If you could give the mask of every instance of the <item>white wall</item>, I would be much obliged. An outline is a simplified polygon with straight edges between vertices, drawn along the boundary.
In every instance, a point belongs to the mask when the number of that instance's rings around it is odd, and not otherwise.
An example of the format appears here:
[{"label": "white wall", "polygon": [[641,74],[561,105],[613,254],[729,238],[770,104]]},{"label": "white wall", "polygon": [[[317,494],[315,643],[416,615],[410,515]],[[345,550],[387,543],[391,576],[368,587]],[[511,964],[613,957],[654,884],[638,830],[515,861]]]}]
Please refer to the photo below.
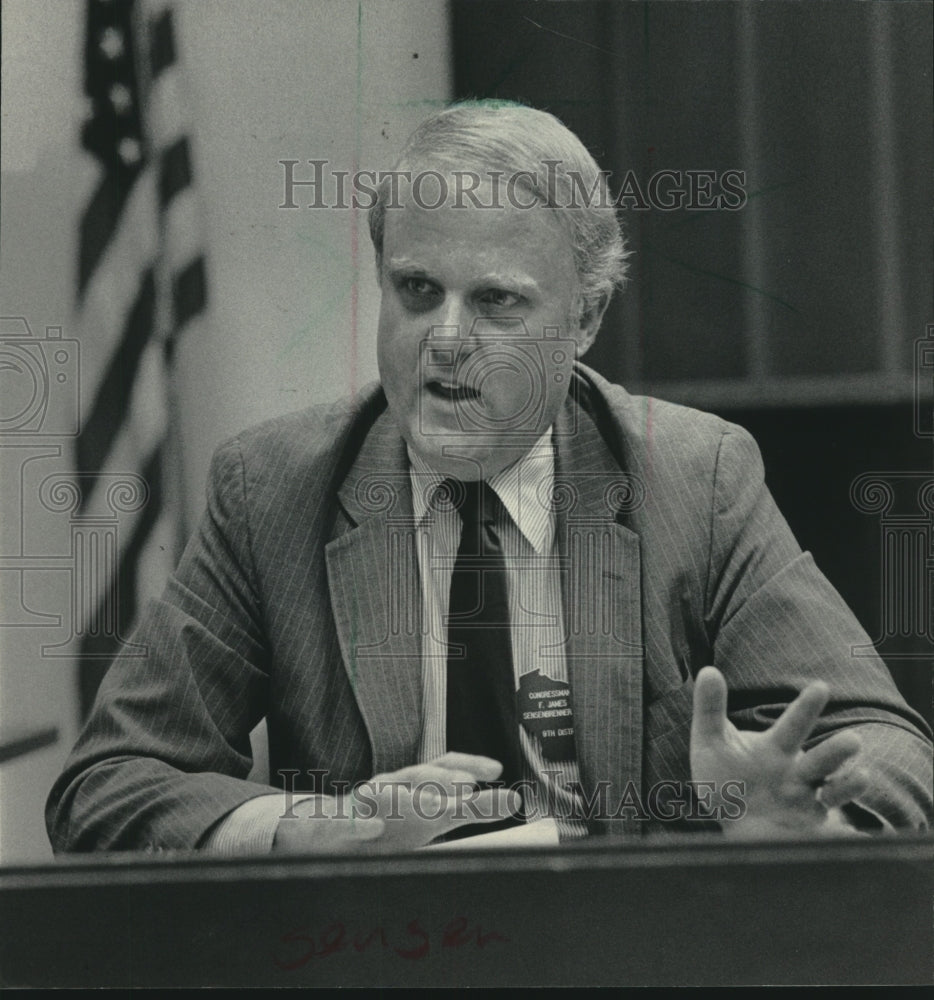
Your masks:
[{"label": "white wall", "polygon": [[[378,301],[365,213],[348,210],[283,210],[283,159],[330,159],[337,169],[388,169],[410,129],[449,96],[449,53],[446,6],[431,0],[189,0],[176,3],[180,55],[186,69],[198,191],[202,192],[210,301],[208,320],[191,328],[178,353],[179,397],[184,445],[186,508],[191,522],[200,514],[207,464],[215,444],[243,427],[275,414],[344,395],[375,376],[375,323]],[[83,3],[76,0],[5,0],[2,9],[2,214],[0,218],[0,314],[25,316],[35,332],[58,324],[69,337],[77,219],[88,177],[77,156]],[[9,623],[23,605],[67,615],[68,590],[61,572],[27,573],[22,601],[16,574],[0,573],[0,662],[0,740],[12,724],[56,723],[63,733],[60,744],[0,767],[0,863],[39,860],[50,856],[41,817],[45,796],[77,731],[75,669],[67,659],[53,661],[39,652],[61,632],[22,611],[19,627]],[[63,552],[61,525],[31,503],[21,510],[18,483],[24,452],[0,447],[0,557],[16,552],[26,525],[34,551]],[[64,456],[37,460],[35,469],[67,468]]]},{"label": "white wall", "polygon": [[[187,338],[181,353],[188,475],[194,506],[200,508],[200,487],[211,450],[224,436],[256,420],[315,402],[334,399],[375,378],[375,324],[378,300],[365,212],[348,210],[279,209],[284,200],[284,159],[330,159],[338,169],[390,167],[408,132],[449,94],[449,54],[446,5],[428,0],[361,3],[343,2],[214,0],[184,6],[180,25],[197,129],[195,150],[198,178],[207,197],[206,226],[211,253],[212,323],[205,335]],[[351,350],[352,293],[356,290],[356,358]],[[295,167],[295,178],[310,176],[311,167]],[[294,202],[306,206],[299,188]]]}]

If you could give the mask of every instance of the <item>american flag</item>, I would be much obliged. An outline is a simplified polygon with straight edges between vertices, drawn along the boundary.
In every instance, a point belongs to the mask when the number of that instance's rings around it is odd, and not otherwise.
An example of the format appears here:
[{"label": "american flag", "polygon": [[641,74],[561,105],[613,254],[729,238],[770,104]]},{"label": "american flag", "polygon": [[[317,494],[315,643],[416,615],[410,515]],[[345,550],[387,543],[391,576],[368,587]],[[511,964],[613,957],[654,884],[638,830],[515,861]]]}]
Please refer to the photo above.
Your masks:
[{"label": "american flag", "polygon": [[112,517],[107,492],[121,478],[143,477],[148,497],[135,512],[121,514],[114,553],[98,556],[98,570],[78,583],[87,590],[76,603],[82,713],[86,715],[108,663],[116,654],[133,655],[124,642],[145,599],[158,595],[179,554],[182,535],[179,481],[180,465],[172,390],[172,351],[184,329],[203,312],[206,302],[206,278],[197,204],[192,185],[192,163],[171,5],[135,0],[88,0],[84,69],[88,114],[81,133],[81,147],[96,160],[97,175],[81,219],[78,237],[77,317],[82,349],[82,425],[76,444],[76,475],[82,490],[80,518]]}]

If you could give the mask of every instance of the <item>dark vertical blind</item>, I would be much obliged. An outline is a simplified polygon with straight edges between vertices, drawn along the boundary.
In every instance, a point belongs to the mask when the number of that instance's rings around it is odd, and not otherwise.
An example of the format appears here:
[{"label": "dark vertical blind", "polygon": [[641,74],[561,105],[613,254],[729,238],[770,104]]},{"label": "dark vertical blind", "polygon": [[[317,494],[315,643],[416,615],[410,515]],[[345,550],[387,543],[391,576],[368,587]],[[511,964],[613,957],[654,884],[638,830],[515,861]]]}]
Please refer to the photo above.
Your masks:
[{"label": "dark vertical blind", "polygon": [[[601,166],[612,172],[614,194],[631,170],[643,191],[660,170],[744,171],[747,200],[740,210],[624,209],[623,218],[634,254],[630,286],[613,303],[588,363],[627,387],[710,409],[750,427],[760,444],[770,485],[797,536],[858,615],[873,639],[882,634],[885,601],[880,522],[853,507],[849,489],[856,476],[869,471],[933,472],[932,438],[913,434],[913,347],[932,319],[932,207],[934,203],[931,3],[773,0],[766,2],[543,2],[452,0],[455,97],[516,99],[553,112],[583,139]],[[887,661],[906,697],[930,718],[933,636],[907,634]],[[929,426],[931,373],[919,372],[923,406]]]},{"label": "dark vertical blind", "polygon": [[455,0],[452,7],[456,96],[521,100],[553,112],[583,139],[603,167],[612,171],[615,191],[630,170],[644,191],[658,171],[699,171],[744,171],[747,202],[739,211],[626,207],[623,216],[635,255],[631,287],[615,303],[589,360],[611,377],[690,401],[749,405],[763,399],[812,403],[843,399],[906,400],[910,394],[912,345],[932,316],[931,206],[934,201],[932,170],[932,5],[925,3],[848,2],[684,3],[552,3]]}]

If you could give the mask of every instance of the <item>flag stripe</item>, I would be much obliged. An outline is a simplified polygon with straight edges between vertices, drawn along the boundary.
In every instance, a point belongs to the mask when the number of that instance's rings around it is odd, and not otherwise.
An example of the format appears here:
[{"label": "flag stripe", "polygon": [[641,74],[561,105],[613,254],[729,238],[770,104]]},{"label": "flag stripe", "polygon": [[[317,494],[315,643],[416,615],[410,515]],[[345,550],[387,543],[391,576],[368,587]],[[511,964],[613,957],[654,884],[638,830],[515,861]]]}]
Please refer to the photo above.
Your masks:
[{"label": "flag stripe", "polygon": [[[81,509],[81,516],[91,518],[113,518],[113,513],[108,500],[108,492],[117,480],[127,479],[127,473],[138,475],[155,451],[163,445],[169,420],[164,366],[163,345],[154,341],[147,346],[140,363],[140,373],[134,385],[125,418],[121,421],[108,455],[105,471],[96,477],[92,474],[89,478],[97,487],[90,492]],[[126,524],[131,530],[139,513],[136,509],[120,513],[121,530]]]},{"label": "flag stripe", "polygon": [[163,456],[161,448],[143,469],[143,474],[150,487],[149,499],[120,558],[115,578],[109,582],[108,592],[89,616],[90,620],[105,621],[114,610],[120,627],[117,635],[108,629],[83,636],[81,655],[87,662],[83,663],[80,684],[81,711],[84,718],[89,713],[98,687],[112,660],[122,649],[123,623],[134,621],[137,611],[136,575],[135,568],[141,552],[149,539],[158,520],[162,496],[162,466]]},{"label": "flag stripe", "polygon": [[197,314],[203,311],[206,305],[207,288],[205,260],[203,256],[199,256],[174,276],[173,299],[174,322],[175,330],[179,331]]},{"label": "flag stripe", "polygon": [[138,169],[123,177],[110,173],[104,175],[81,219],[79,231],[78,282],[79,295],[83,295],[90,279],[97,268],[103,254],[112,240],[120,222],[124,207],[130,195]]},{"label": "flag stripe", "polygon": [[138,293],[128,316],[121,341],[109,364],[90,413],[84,424],[76,446],[78,472],[88,473],[101,471],[125,413],[143,352],[154,331],[155,307],[155,280],[152,268],[148,268],[141,277]]},{"label": "flag stripe", "polygon": [[[135,569],[140,553],[145,546],[159,517],[163,496],[163,470],[164,454],[161,448],[153,454],[141,473],[146,480],[149,487],[148,499],[133,527],[130,536],[121,547],[115,574],[107,582],[106,586],[91,604],[93,609],[88,619],[93,622],[114,621],[113,613],[116,609],[116,622],[134,621],[137,603]],[[116,643],[115,636],[110,639]]]},{"label": "flag stripe", "polygon": [[[78,300],[87,349],[83,355],[92,368],[82,386],[92,397],[76,446],[77,473],[82,480],[80,518],[118,517],[117,528],[103,539],[108,552],[88,551],[94,563],[83,595],[80,690],[83,711],[88,712],[108,659],[120,655],[145,599],[158,595],[180,547],[179,460],[171,408],[171,350],[178,332],[204,310],[207,298],[206,269],[192,189],[193,167],[171,11],[165,0],[87,0],[88,28],[85,56],[85,91],[91,102],[91,115],[82,132],[82,145],[100,165],[101,179],[79,225]],[[114,487],[131,476],[142,477],[150,493],[141,509],[109,511]]]},{"label": "flag stripe", "polygon": [[193,187],[189,187],[176,195],[164,216],[163,232],[165,243],[165,260],[170,272],[177,272],[183,269],[195,258],[203,253],[202,229],[198,199]]},{"label": "flag stripe", "polygon": [[151,28],[151,44],[150,71],[153,81],[165,70],[176,61],[173,17],[171,9],[166,9],[158,14],[153,20]]},{"label": "flag stripe", "polygon": [[159,193],[160,207],[165,208],[172,200],[176,194],[190,185],[192,178],[188,141],[186,137],[182,136],[164,151],[161,155],[159,182]]},{"label": "flag stripe", "polygon": [[[97,392],[106,372],[108,360],[120,343],[127,318],[138,295],[140,275],[158,259],[162,233],[158,232],[154,173],[148,170],[140,175],[127,201],[120,226],[103,255],[97,270],[91,277],[79,306],[78,318],[83,335],[81,392],[84,412]],[[187,239],[188,249],[185,256],[190,257],[199,245],[194,227]]]}]

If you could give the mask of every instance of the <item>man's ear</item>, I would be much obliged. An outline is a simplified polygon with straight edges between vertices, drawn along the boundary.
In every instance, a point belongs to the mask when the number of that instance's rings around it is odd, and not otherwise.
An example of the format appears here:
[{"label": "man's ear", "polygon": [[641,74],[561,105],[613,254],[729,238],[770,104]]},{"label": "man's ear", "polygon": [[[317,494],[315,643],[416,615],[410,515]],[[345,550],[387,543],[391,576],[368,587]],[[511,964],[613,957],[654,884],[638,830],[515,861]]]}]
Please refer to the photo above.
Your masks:
[{"label": "man's ear", "polygon": [[603,293],[590,303],[582,302],[580,309],[580,317],[578,330],[576,338],[577,342],[577,358],[582,357],[591,347],[597,335],[605,312],[609,303],[610,297],[608,293]]}]

